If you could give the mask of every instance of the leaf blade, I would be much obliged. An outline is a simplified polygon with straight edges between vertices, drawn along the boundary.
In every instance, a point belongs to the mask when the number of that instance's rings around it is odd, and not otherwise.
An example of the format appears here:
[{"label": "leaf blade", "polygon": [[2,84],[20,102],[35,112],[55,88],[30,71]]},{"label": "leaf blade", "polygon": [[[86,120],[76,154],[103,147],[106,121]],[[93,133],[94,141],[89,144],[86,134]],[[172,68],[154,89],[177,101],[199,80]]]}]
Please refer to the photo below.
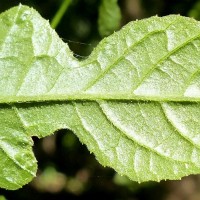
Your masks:
[{"label": "leaf blade", "polygon": [[[35,116],[39,117],[38,121],[48,123],[48,127],[51,127],[51,131],[56,130],[56,124],[63,124],[58,128],[68,128],[76,134],[82,143],[86,144],[90,152],[94,152],[98,161],[103,165],[112,167],[119,173],[128,177],[135,181],[142,182],[150,180],[158,181],[164,179],[180,179],[181,176],[192,174],[199,173],[199,148],[193,148],[192,144],[183,138],[178,142],[173,138],[165,143],[162,144],[160,137],[159,140],[163,146],[163,151],[160,147],[160,151],[156,150],[153,146],[148,146],[148,142],[145,146],[142,142],[129,137],[115,126],[108,120],[109,115],[102,112],[102,109],[97,102],[74,102],[73,104],[69,103],[69,104],[58,102],[56,110],[54,105],[48,105],[54,109],[52,113],[50,108],[44,108],[46,107],[44,103],[39,104],[46,110],[41,111],[41,106],[39,109],[35,109],[35,105],[29,107],[28,110],[19,108],[24,119],[29,118],[27,124],[31,123],[39,127],[42,125],[34,122]],[[187,153],[185,153],[185,148],[181,147],[185,141],[187,148]],[[173,143],[169,146],[171,148],[168,152],[167,145],[168,143]],[[109,106],[106,101],[101,103],[105,106]],[[59,117],[61,109],[64,115]],[[75,119],[77,125],[75,125],[71,118]],[[69,117],[64,116],[67,112]],[[47,135],[49,134],[49,130],[46,131]],[[121,114],[119,113],[115,114],[114,116]],[[136,116],[134,120],[138,120]],[[55,118],[57,121],[53,122]],[[135,103],[137,106],[138,102]],[[40,114],[42,111],[43,115]]]},{"label": "leaf blade", "polygon": [[[199,160],[200,156],[199,143],[200,137],[198,133],[200,121],[199,100],[199,47],[200,23],[192,19],[174,15],[161,18],[155,17],[131,23],[118,32],[103,40],[92,53],[87,60],[81,62],[74,58],[67,45],[63,43],[45,20],[34,10],[24,6],[19,6],[0,15],[0,26],[4,30],[0,35],[0,102],[1,106],[0,113],[0,158],[11,168],[5,172],[0,169],[0,186],[9,189],[15,189],[30,181],[35,174],[36,168],[36,161],[31,150],[32,144],[31,136],[45,137],[58,129],[67,128],[72,130],[104,166],[110,166],[123,175],[127,175],[130,179],[140,182],[151,180],[158,181],[164,179],[179,179],[183,176],[200,172]],[[9,171],[16,171],[11,177]],[[5,135],[5,142],[1,137]],[[10,179],[14,180],[12,185]]]},{"label": "leaf blade", "polygon": [[[1,65],[7,67],[1,69],[1,74],[6,74],[0,83],[0,99],[2,103],[13,102],[60,100],[70,99],[68,100],[85,99],[93,100],[100,99],[123,99],[142,100],[177,101],[199,101],[198,90],[198,52],[194,46],[198,47],[198,39],[200,31],[199,23],[191,19],[178,16],[156,17],[131,23],[120,31],[109,37],[104,39],[88,59],[82,62],[78,62],[73,56],[67,45],[63,43],[45,20],[41,19],[41,23],[38,28],[36,21],[40,20],[40,16],[33,10],[29,11],[28,15],[22,8],[17,19],[20,23],[19,27],[14,27],[15,33],[11,34],[12,38],[6,45],[14,49],[14,58],[8,55],[1,57]],[[27,29],[27,44],[22,48],[19,44],[24,36],[18,36],[22,29]],[[152,76],[146,80],[144,78],[151,72]],[[151,51],[145,48],[149,46],[155,47]],[[27,56],[27,63],[20,62]],[[180,30],[183,32],[181,38],[178,38]],[[23,21],[25,12],[28,19]],[[34,30],[29,24],[35,24]],[[45,43],[41,49],[40,45],[44,41]],[[190,28],[184,32],[185,26]],[[2,52],[8,52],[4,48]],[[186,45],[179,53],[178,51]],[[30,49],[27,53],[26,47]],[[41,87],[37,86],[40,84],[44,85]],[[16,56],[21,58],[16,60]],[[179,75],[175,72],[179,70]],[[188,55],[187,51],[192,52]],[[116,49],[116,40],[118,41]],[[29,44],[33,41],[33,45]],[[174,52],[178,54],[174,56]],[[167,88],[164,86],[168,84]]]},{"label": "leaf blade", "polygon": [[3,105],[0,110],[0,114],[1,118],[0,123],[1,130],[0,131],[0,158],[1,162],[0,175],[0,187],[12,189],[16,189],[20,187],[28,182],[35,176],[37,168],[36,160],[34,156],[32,151],[32,147],[33,143],[29,135],[25,131],[24,133],[24,128],[22,124],[18,119],[15,109],[10,106]]}]

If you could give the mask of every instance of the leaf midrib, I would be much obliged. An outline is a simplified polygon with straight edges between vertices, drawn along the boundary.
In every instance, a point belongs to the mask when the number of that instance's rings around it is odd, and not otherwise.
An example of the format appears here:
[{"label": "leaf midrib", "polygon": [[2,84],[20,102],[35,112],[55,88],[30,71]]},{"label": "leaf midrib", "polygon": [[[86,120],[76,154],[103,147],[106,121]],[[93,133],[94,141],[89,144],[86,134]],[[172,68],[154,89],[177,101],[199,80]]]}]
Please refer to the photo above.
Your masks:
[{"label": "leaf midrib", "polygon": [[1,96],[0,99],[0,104],[7,104],[26,103],[30,103],[49,102],[53,102],[80,101],[78,100],[83,101],[81,100],[88,101],[96,101],[100,100],[113,101],[143,101],[170,102],[178,102],[199,103],[200,101],[200,96],[198,97],[188,97],[176,95],[177,96],[171,96],[167,95],[157,96],[154,95],[150,96],[137,95],[128,93],[109,93],[93,94],[85,93],[79,92],[81,93],[75,93],[57,94],[53,95],[49,94],[41,95],[30,96],[32,95],[26,96]]}]

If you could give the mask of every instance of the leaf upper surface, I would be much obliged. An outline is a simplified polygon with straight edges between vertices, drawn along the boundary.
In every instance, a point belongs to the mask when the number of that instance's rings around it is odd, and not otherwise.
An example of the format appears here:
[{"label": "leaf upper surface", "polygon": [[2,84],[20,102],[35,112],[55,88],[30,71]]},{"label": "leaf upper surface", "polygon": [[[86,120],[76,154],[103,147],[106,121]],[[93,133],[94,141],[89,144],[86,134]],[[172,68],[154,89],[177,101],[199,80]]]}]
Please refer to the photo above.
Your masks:
[{"label": "leaf upper surface", "polygon": [[102,40],[86,61],[79,61],[74,58],[72,53],[67,46],[50,27],[48,22],[44,19],[33,9],[21,5],[0,14],[0,75],[0,158],[2,165],[0,172],[0,187],[11,189],[16,189],[30,181],[36,172],[37,166],[32,150],[32,136],[45,137],[59,129],[66,128],[71,129],[96,157],[101,164],[112,167],[119,173],[127,176],[131,179],[140,182],[152,180],[159,181],[163,179],[179,179],[185,175],[200,173],[200,108],[199,104],[200,98],[199,54],[200,48],[200,23],[192,19],[174,15],[163,17],[155,17],[130,23],[121,30]]}]

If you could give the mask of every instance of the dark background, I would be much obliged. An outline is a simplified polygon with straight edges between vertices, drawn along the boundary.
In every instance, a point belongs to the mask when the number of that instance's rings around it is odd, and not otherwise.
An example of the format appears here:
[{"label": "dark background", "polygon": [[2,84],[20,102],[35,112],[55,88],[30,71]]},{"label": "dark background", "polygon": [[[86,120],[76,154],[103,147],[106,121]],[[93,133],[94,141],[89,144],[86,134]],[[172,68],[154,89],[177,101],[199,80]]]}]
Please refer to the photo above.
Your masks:
[{"label": "dark background", "polygon": [[[31,183],[16,191],[9,191],[0,189],[0,199],[2,194],[8,200],[53,200],[76,199],[131,200],[200,200],[200,175],[186,177],[179,181],[162,181],[159,183],[153,182],[138,184],[116,174],[114,170],[102,167],[88,151],[86,147],[79,142],[75,135],[67,130],[61,130],[53,135],[42,139],[33,138],[35,144],[34,150],[39,166],[37,177]],[[100,0],[71,0],[73,1],[56,29],[57,32],[64,42],[67,42],[76,57],[82,59],[86,58],[101,39],[97,28],[98,10]],[[156,15],[162,16],[170,14],[179,14],[200,19],[200,0],[118,0],[122,11],[122,19],[121,24],[122,26],[131,21],[136,19],[140,19]],[[45,18],[51,21],[61,4],[63,0],[0,0],[0,13],[20,3],[34,7]]]}]

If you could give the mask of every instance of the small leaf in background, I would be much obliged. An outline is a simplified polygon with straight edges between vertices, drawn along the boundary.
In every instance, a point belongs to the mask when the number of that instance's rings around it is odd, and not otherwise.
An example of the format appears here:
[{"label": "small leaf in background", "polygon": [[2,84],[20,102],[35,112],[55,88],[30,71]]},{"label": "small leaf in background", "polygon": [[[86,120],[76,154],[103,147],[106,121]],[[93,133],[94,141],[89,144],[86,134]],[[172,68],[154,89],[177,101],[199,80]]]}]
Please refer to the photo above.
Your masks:
[{"label": "small leaf in background", "polygon": [[191,17],[192,17],[198,20],[200,19],[200,1],[197,1],[194,5],[190,10],[188,13],[188,16]]},{"label": "small leaf in background", "polygon": [[6,198],[4,196],[0,195],[0,200],[6,200]]},{"label": "small leaf in background", "polygon": [[121,12],[117,2],[119,0],[102,0],[99,9],[99,13],[98,26],[100,35],[103,37],[107,36],[111,34],[120,27],[121,16]]}]

